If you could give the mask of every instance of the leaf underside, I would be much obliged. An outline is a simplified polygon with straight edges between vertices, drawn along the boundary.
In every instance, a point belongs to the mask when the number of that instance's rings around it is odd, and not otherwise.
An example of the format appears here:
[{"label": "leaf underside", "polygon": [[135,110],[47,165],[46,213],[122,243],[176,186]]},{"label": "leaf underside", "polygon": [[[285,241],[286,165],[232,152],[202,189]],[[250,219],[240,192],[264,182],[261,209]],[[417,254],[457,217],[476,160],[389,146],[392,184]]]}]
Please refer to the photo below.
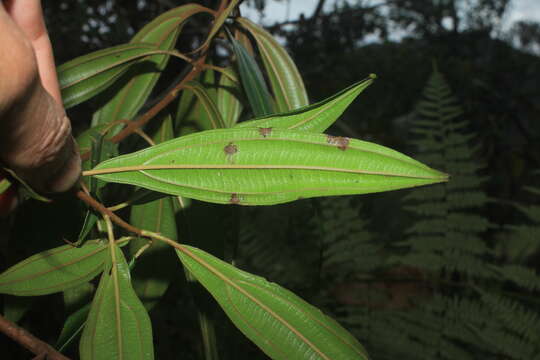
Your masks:
[{"label": "leaf underside", "polygon": [[107,254],[106,247],[100,239],[86,242],[84,246],[78,248],[71,245],[65,245],[39,253],[28,258],[9,268],[0,275],[0,293],[22,296],[31,296],[55,293],[84,283],[98,275],[103,269]]},{"label": "leaf underside", "polygon": [[303,131],[315,132],[322,133],[328,128],[338,119],[357,96],[373,83],[375,75],[371,75],[366,79],[356,83],[328,98],[320,102],[300,108],[296,110],[279,114],[275,114],[240,123],[235,127],[272,127]]},{"label": "leaf underside", "polygon": [[199,249],[183,245],[183,250],[177,252],[182,262],[197,279],[214,297],[239,329],[268,355],[273,359],[295,360],[316,359],[335,360],[368,359],[367,354],[358,341],[336,322],[291,292],[262,278],[240,270]]},{"label": "leaf underside", "polygon": [[172,140],[134,153],[117,157],[101,163],[91,172],[103,181],[131,184],[174,195],[178,195],[210,202],[250,205],[267,205],[286,202],[308,197],[336,195],[372,193],[446,181],[445,175],[391,149],[373,143],[327,135],[280,129],[254,128],[224,129],[201,132]]},{"label": "leaf underside", "polygon": [[153,359],[152,329],[149,317],[143,305],[137,297],[131,285],[128,265],[120,249],[114,245],[116,264],[110,271],[106,271],[102,274],[80,342],[81,360],[149,360]]}]

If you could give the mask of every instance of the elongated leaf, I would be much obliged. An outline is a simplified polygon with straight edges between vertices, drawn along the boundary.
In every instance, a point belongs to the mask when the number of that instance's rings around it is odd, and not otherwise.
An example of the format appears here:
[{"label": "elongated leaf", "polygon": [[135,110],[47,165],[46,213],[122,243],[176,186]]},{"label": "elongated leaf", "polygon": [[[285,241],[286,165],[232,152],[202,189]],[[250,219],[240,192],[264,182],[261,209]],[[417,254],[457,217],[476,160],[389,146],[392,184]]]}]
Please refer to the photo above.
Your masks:
[{"label": "elongated leaf", "polygon": [[[173,253],[169,246],[161,242],[153,242],[150,246],[137,261],[132,273],[134,290],[148,310],[154,306],[168,288],[176,264]],[[173,203],[174,198],[169,196],[141,205],[133,206],[131,212],[131,224],[136,227],[162,234],[170,239],[177,240],[177,234],[175,212]],[[168,114],[153,139],[157,144],[173,138],[172,119]],[[148,239],[138,239],[130,242],[130,254],[135,255],[140,248],[148,243]]]},{"label": "elongated leaf", "polygon": [[102,271],[107,255],[106,246],[99,240],[87,241],[82,247],[78,248],[69,245],[65,245],[42,252],[32,256],[13,266],[0,274],[0,293],[23,296],[44,295],[62,291],[71,287],[82,284],[93,278]]},{"label": "elongated leaf", "polygon": [[198,100],[197,107],[195,113],[199,115],[200,117],[196,123],[204,130],[224,128],[224,122],[220,113],[216,105],[208,91],[201,84],[196,81],[191,81],[186,84],[186,88],[194,93]]},{"label": "elongated leaf", "polygon": [[258,128],[244,128],[206,131],[179,138],[130,154],[111,159],[100,164],[85,175],[94,175],[105,181],[131,184],[170,194],[211,202],[250,205],[266,205],[292,201],[302,197],[371,193],[447,181],[445,175],[393,150],[373,143],[326,135],[280,129]]},{"label": "elongated leaf", "polygon": [[22,198],[32,198],[44,202],[51,202],[52,200],[43,196],[39,194],[22,179],[16,173],[10,169],[0,166],[0,172],[3,171],[7,172],[13,178],[21,185],[19,188],[19,196]]},{"label": "elongated leaf", "polygon": [[100,93],[116,81],[122,74],[126,72],[135,61],[158,49],[155,45],[149,44],[131,43],[112,47],[94,52],[74,59],[58,67],[58,75],[64,106],[67,108],[74,106]]},{"label": "elongated leaf", "polygon": [[[160,299],[167,289],[171,281],[172,271],[175,267],[173,254],[169,246],[160,242],[153,242],[149,247],[136,262],[133,271],[133,286],[137,294],[147,309],[150,310]],[[169,196],[143,205],[133,206],[131,214],[131,224],[137,227],[153,231],[158,232],[172,239],[176,239],[177,237],[175,213],[173,204],[174,198]],[[130,251],[133,255],[143,246],[149,241],[141,239],[131,241]]]},{"label": "elongated leaf", "polygon": [[[103,107],[94,115],[93,124],[109,123],[117,120],[126,119],[132,119],[145,103],[167,62],[169,57],[168,55],[155,55],[144,59],[141,69],[141,72],[124,85],[120,91]],[[136,43],[144,42],[153,44],[162,50],[170,50],[175,46],[177,38],[186,20],[196,14],[204,12],[209,13],[213,12],[207,8],[196,4],[187,4],[173,9],[161,15],[148,24],[135,35],[131,42]],[[120,130],[116,127],[113,131],[113,135]]]},{"label": "elongated leaf", "polygon": [[219,81],[217,96],[217,108],[223,119],[224,124],[227,129],[233,126],[237,123],[243,108],[243,106],[240,100],[241,96],[241,89],[239,81],[234,81],[231,77],[238,79],[232,68],[226,68],[226,70],[229,74],[229,76],[222,74]]},{"label": "elongated leaf", "polygon": [[[217,91],[216,70],[209,68],[204,71],[200,76],[200,83],[205,89],[211,99],[215,103],[217,103]],[[207,64],[213,66],[212,61],[208,61]]]},{"label": "elongated leaf", "polygon": [[[96,133],[94,137],[91,138],[92,143],[90,160],[88,165],[94,167],[98,163],[118,155],[118,144],[112,142],[107,139],[105,134],[100,133]],[[99,182],[89,181],[89,188],[91,193],[97,193],[105,185]],[[82,165],[84,169],[87,164],[85,161]]]},{"label": "elongated leaf", "polygon": [[90,232],[97,223],[98,221],[98,214],[91,209],[87,209],[86,212],[82,227],[80,231],[76,242],[73,246],[78,246],[82,245],[87,238],[89,236]]},{"label": "elongated leaf", "polygon": [[181,93],[179,98],[177,110],[174,119],[174,130],[176,135],[179,136],[182,132],[182,128],[187,127],[194,128],[195,132],[203,129],[197,129],[196,125],[198,117],[196,115],[196,109],[198,105],[198,100],[195,96],[193,92],[185,88]]},{"label": "elongated leaf", "polygon": [[110,360],[153,359],[153,344],[151,323],[145,308],[137,297],[131,285],[129,269],[121,250],[117,246],[111,247],[115,261],[110,271],[103,272],[98,288],[96,292],[80,342],[80,355],[82,360]]},{"label": "elongated leaf", "polygon": [[368,359],[367,353],[354,337],[333,320],[291,292],[262,278],[238,269],[197,248],[183,246],[184,251],[176,251],[183,264],[214,297],[237,327],[269,356],[273,359],[295,360],[316,359],[335,360]]},{"label": "elongated leaf", "polygon": [[283,47],[275,40],[273,36],[261,27],[244,18],[238,18],[237,21],[246,29],[251,33],[257,42],[259,51],[263,60],[264,65],[269,78],[271,87],[276,101],[276,111],[281,112],[285,112],[309,105],[309,102],[304,83],[294,62]]},{"label": "elongated leaf", "polygon": [[107,131],[112,127],[108,124],[102,124],[90,128],[81,133],[76,139],[79,146],[79,151],[82,155],[88,152],[92,152],[90,157],[83,161],[82,165],[82,169],[85,170],[95,166],[95,162],[103,161],[103,160],[118,155],[118,145],[106,140],[112,135]]},{"label": "elongated leaf", "polygon": [[106,135],[106,132],[109,127],[109,124],[102,124],[97,126],[89,128],[77,136],[76,140],[78,144],[80,153],[83,154],[87,152],[91,151],[92,145],[96,139],[102,136]]},{"label": "elongated leaf", "polygon": [[222,27],[226,20],[237,5],[239,0],[232,0],[228,6],[221,12],[212,25],[210,32],[205,41],[200,48],[207,47],[213,38],[219,31]]},{"label": "elongated leaf", "polygon": [[[79,145],[80,153],[83,154],[89,151],[91,152],[90,157],[82,162],[82,169],[85,170],[95,166],[97,163],[118,155],[118,144],[113,143],[106,138],[107,134],[108,124],[103,124],[92,128],[88,129],[77,137],[77,141]],[[99,214],[91,208],[87,208],[83,224],[78,236],[77,240],[74,245],[79,246],[87,239],[98,220]],[[105,184],[104,182],[91,180],[86,184],[94,197],[101,198],[101,189]]]},{"label": "elongated leaf", "polygon": [[241,82],[253,112],[256,117],[268,115],[274,112],[270,94],[267,87],[263,76],[255,60],[247,51],[241,43],[234,39],[230,39],[232,47],[237,59]]},{"label": "elongated leaf", "polygon": [[178,133],[185,134],[185,127],[194,127],[197,131],[215,129],[224,127],[224,121],[216,104],[217,96],[217,84],[215,84],[214,70],[206,70],[199,79],[201,81],[191,81],[185,85],[189,86],[183,91],[178,107],[175,124]]},{"label": "elongated leaf", "polygon": [[234,33],[234,37],[240,44],[241,43],[251,57],[255,56],[255,52],[253,46],[253,45],[247,33],[240,28],[237,28]]},{"label": "elongated leaf", "polygon": [[282,128],[314,132],[323,132],[337,120],[356,97],[370,85],[371,85],[376,76],[372,75],[366,79],[359,82],[318,103],[289,112],[269,116],[240,123],[235,127],[261,127],[265,128],[269,127]]},{"label": "elongated leaf", "polygon": [[90,304],[87,304],[69,316],[66,320],[60,334],[55,347],[60,351],[62,351],[68,347],[83,330],[90,310]]}]

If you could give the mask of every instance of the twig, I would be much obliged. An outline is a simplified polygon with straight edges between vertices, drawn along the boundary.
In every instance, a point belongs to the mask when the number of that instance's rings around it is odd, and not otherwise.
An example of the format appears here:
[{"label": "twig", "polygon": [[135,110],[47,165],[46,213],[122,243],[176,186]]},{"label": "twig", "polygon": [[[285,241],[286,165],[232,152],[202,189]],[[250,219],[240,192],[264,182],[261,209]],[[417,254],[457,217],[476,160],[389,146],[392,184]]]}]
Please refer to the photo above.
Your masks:
[{"label": "twig", "polygon": [[46,355],[45,359],[52,360],[70,360],[70,359],[57,351],[48,344],[44,342],[16,324],[6,319],[0,314],[0,331],[18,343],[37,356],[41,356]]},{"label": "twig", "polygon": [[96,210],[101,214],[109,216],[112,221],[121,227],[127,230],[127,231],[135,233],[142,236],[142,230],[135,227],[129,224],[122,219],[113,212],[92,197],[80,189],[76,194],[78,198]]},{"label": "twig", "polygon": [[194,79],[204,69],[204,65],[206,58],[206,54],[193,63],[193,68],[182,81],[181,81],[156,104],[145,113],[134,121],[129,123],[120,133],[111,138],[112,143],[116,143],[120,142],[133,133],[137,129],[143,126],[174,100],[177,96],[179,91],[184,87],[186,83]]}]

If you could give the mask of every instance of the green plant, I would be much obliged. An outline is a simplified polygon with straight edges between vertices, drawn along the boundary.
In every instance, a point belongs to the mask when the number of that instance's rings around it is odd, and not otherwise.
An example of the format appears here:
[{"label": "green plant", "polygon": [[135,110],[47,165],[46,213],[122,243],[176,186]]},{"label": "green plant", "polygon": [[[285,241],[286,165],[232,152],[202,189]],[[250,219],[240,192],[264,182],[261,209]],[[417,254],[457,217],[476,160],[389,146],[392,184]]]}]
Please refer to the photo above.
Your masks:
[{"label": "green plant", "polygon": [[[475,137],[468,131],[468,122],[462,115],[462,111],[442,73],[435,69],[424,87],[423,95],[410,122],[411,142],[415,144],[420,158],[453,174],[452,181],[441,186],[413,190],[404,196],[405,209],[414,215],[404,231],[404,240],[394,240],[378,259],[370,254],[365,260],[361,252],[351,252],[350,257],[356,257],[360,263],[379,260],[365,270],[358,284],[348,283],[349,292],[328,297],[337,318],[355,334],[378,359],[531,359],[538,359],[540,324],[537,296],[539,278],[535,269],[527,265],[538,253],[539,206],[514,205],[526,216],[526,224],[506,226],[505,236],[481,214],[480,210],[490,202],[483,189]],[[529,193],[538,195],[538,189],[529,188]],[[355,288],[360,290],[358,294],[352,295]]]},{"label": "green plant", "polygon": [[[242,270],[206,251],[178,241],[177,219],[201,201],[220,204],[245,205],[271,205],[320,196],[372,193],[447,181],[447,176],[391,149],[364,141],[322,134],[373,80],[372,76],[319,103],[310,105],[299,71],[280,44],[261,28],[238,15],[237,0],[223,0],[216,11],[193,3],[181,6],[161,15],[135,34],[131,42],[85,55],[60,66],[58,72],[66,108],[91,100],[96,106],[91,127],[78,136],[84,171],[77,197],[85,204],[79,216],[84,219],[79,234],[73,243],[40,252],[16,264],[0,274],[0,293],[22,296],[34,296],[63,292],[65,305],[75,309],[66,321],[57,346],[63,351],[80,333],[79,351],[81,359],[153,359],[152,329],[147,309],[152,309],[180,270],[175,267],[179,258],[189,282],[198,281],[208,290],[236,326],[263,351],[273,359],[367,359],[368,355],[358,341],[336,322],[288,290]],[[208,31],[198,45],[182,52],[175,48],[184,28],[193,17],[211,20]],[[163,80],[171,57],[187,63],[176,81],[153,101],[149,96]],[[202,311],[199,317],[207,358],[217,358],[211,322]],[[62,356],[47,348],[39,347],[52,358]],[[262,58],[265,74],[259,69],[256,57]],[[93,279],[100,276],[95,293]],[[211,246],[218,247],[218,242],[213,239]],[[256,119],[239,122],[243,117]]]}]

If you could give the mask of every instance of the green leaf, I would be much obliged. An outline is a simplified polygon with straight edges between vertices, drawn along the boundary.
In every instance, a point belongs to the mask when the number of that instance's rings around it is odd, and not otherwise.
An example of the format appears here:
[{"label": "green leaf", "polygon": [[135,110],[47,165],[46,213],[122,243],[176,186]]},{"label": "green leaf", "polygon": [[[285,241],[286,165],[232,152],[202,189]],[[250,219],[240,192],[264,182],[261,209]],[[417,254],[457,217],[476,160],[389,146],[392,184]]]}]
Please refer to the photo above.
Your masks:
[{"label": "green leaf", "polygon": [[75,339],[83,330],[86,323],[87,318],[90,311],[90,304],[87,304],[69,316],[66,320],[60,334],[55,347],[61,352],[65,350]]},{"label": "green leaf", "polygon": [[199,78],[200,81],[190,81],[187,85],[192,87],[183,90],[177,109],[175,124],[176,133],[181,134],[185,134],[186,127],[194,128],[194,132],[204,130],[214,129],[223,127],[223,120],[219,110],[216,104],[217,94],[214,74],[214,70],[206,70]]},{"label": "green leaf", "polygon": [[212,25],[210,32],[205,41],[199,48],[207,47],[213,38],[219,31],[222,27],[228,17],[231,13],[237,6],[239,0],[232,0],[228,6],[228,7],[223,10],[215,20]]},{"label": "green leaf", "polygon": [[13,171],[9,169],[4,167],[0,167],[0,169],[6,172],[12,176],[21,186],[19,189],[20,191],[19,193],[20,197],[25,197],[48,203],[52,201],[52,200],[43,196],[39,194],[34,190],[21,178]]},{"label": "green leaf", "polygon": [[98,275],[102,271],[107,256],[106,247],[99,239],[88,242],[79,248],[68,245],[58,247],[36,254],[9,268],[0,275],[0,293],[24,296],[44,295],[62,291],[71,287],[84,283]]},{"label": "green leaf", "polygon": [[[133,278],[133,286],[137,294],[148,310],[154,307],[168,288],[175,265],[173,254],[170,249],[166,244],[159,242],[153,242],[136,261],[132,274]],[[142,205],[133,206],[131,214],[131,224],[137,227],[157,232],[172,239],[177,239],[177,235],[175,213],[173,204],[174,198],[167,197]],[[140,248],[148,243],[148,239],[139,239],[130,241],[130,252],[133,256]]]},{"label": "green leaf", "polygon": [[110,271],[104,271],[94,298],[80,342],[80,355],[82,360],[153,359],[153,344],[151,323],[148,315],[143,305],[137,297],[131,285],[128,265],[120,249],[115,245],[110,248],[113,261]]},{"label": "green leaf", "polygon": [[58,67],[58,77],[63,100],[65,108],[69,108],[87,100],[103,91],[111,85],[123,74],[124,74],[135,61],[157,50],[156,46],[151,44],[131,43],[112,47],[94,52],[74,59],[65,63]]},{"label": "green leaf", "polygon": [[83,225],[80,231],[76,242],[73,246],[78,246],[82,245],[89,235],[91,230],[95,226],[98,221],[98,214],[92,209],[88,208],[86,211],[85,218],[83,224]]},{"label": "green leaf", "polygon": [[198,80],[191,81],[186,84],[188,86],[183,91],[179,102],[176,114],[175,127],[177,134],[185,134],[187,130],[194,129],[191,132],[214,129],[223,127],[224,121],[217,106],[217,85],[215,77],[215,71],[212,69],[206,69],[198,78]]},{"label": "green leaf", "polygon": [[[107,135],[97,132],[91,137],[91,154],[89,163],[83,163],[83,169],[87,166],[95,167],[97,163],[101,162],[118,155],[118,144],[112,142],[105,137]],[[101,195],[97,192],[105,185],[99,182],[93,181],[89,181],[89,189],[91,193]]]},{"label": "green leaf", "polygon": [[[175,269],[176,261],[174,254],[168,246],[161,242],[153,242],[136,261],[132,274],[132,281],[135,292],[149,311],[164,294],[168,287]],[[177,233],[175,213],[172,197],[166,197],[141,205],[131,207],[131,224],[136,227],[159,233],[173,240],[177,240]],[[153,140],[159,143],[173,138],[172,120],[170,116],[166,116]],[[148,243],[148,239],[138,239],[130,242],[130,254],[135,255],[139,249]]]},{"label": "green leaf", "polygon": [[[127,82],[106,105],[94,114],[93,125],[112,122],[123,119],[132,119],[145,103],[167,62],[169,55],[154,55],[143,60],[139,73]],[[130,43],[138,43],[142,42],[153,44],[162,50],[171,50],[175,45],[179,34],[184,24],[191,16],[202,12],[213,13],[210,9],[194,4],[187,4],[173,9],[159,16],[141,29],[132,39]],[[117,126],[113,131],[113,135],[120,131]]]},{"label": "green leaf", "polygon": [[370,85],[376,77],[373,73],[368,78],[357,83],[318,103],[285,113],[272,115],[240,123],[235,127],[261,127],[265,128],[272,127],[314,132],[323,132],[337,120],[356,97]]},{"label": "green leaf", "polygon": [[262,278],[243,271],[199,249],[183,245],[181,250],[176,251],[184,265],[211,294],[218,302],[236,326],[251,340],[273,359],[299,360],[308,359],[344,360],[357,359],[368,359],[367,353],[357,340],[336,322],[291,292]]},{"label": "green leaf", "polygon": [[96,139],[107,134],[107,131],[110,126],[109,124],[103,124],[93,127],[89,128],[77,136],[76,140],[78,144],[80,153],[83,154],[87,152],[91,151],[92,144],[94,143]]},{"label": "green leaf", "polygon": [[271,102],[271,97],[262,74],[256,62],[241,43],[231,37],[230,39],[232,47],[237,59],[241,82],[253,112],[256,117],[264,116],[274,113],[273,106]]},{"label": "green leaf", "polygon": [[246,32],[240,29],[241,28],[236,28],[234,34],[234,38],[241,44],[242,44],[250,56],[254,56],[255,52],[251,41]]},{"label": "green leaf", "polygon": [[[208,68],[200,74],[199,79],[200,77],[200,83],[206,91],[213,102],[216,103],[217,101],[217,91],[216,72],[213,68]],[[213,66],[211,59],[206,65]]]},{"label": "green leaf", "polygon": [[197,98],[197,102],[192,116],[196,114],[196,123],[202,130],[206,130],[222,128],[224,127],[224,122],[217,106],[211,96],[210,90],[215,91],[215,89],[207,89],[198,82],[196,81],[191,81],[186,84],[186,89],[194,94]]},{"label": "green leaf", "polygon": [[131,184],[174,195],[179,195],[208,202],[250,205],[268,205],[292,201],[302,197],[373,193],[446,181],[447,176],[389,148],[363,141],[306,132],[281,129],[257,128],[242,128],[205,131],[172,140],[137,152],[105,161],[83,175],[94,175],[103,181]]},{"label": "green leaf", "polygon": [[227,129],[233,126],[237,123],[243,108],[243,106],[240,100],[242,91],[241,92],[241,87],[237,77],[232,68],[226,68],[225,71],[228,75],[222,74],[220,78],[217,93],[217,108],[223,119],[224,124]]},{"label": "green leaf", "polygon": [[[103,124],[86,130],[77,137],[80,153],[83,154],[90,151],[90,158],[83,161],[81,169],[86,170],[105,160],[118,155],[118,144],[113,143],[107,139],[108,134],[109,124]],[[99,216],[95,211],[87,206],[87,208],[83,224],[76,241],[74,245],[79,246],[87,239],[92,229],[97,223]],[[92,194],[99,199],[101,196],[101,189],[106,183],[94,180],[89,180],[87,185]]]},{"label": "green leaf", "polygon": [[276,102],[276,112],[285,112],[309,105],[309,102],[304,83],[294,62],[283,47],[276,41],[272,35],[262,28],[245,18],[238,18],[237,21],[252,34],[257,43],[270,83]]}]

